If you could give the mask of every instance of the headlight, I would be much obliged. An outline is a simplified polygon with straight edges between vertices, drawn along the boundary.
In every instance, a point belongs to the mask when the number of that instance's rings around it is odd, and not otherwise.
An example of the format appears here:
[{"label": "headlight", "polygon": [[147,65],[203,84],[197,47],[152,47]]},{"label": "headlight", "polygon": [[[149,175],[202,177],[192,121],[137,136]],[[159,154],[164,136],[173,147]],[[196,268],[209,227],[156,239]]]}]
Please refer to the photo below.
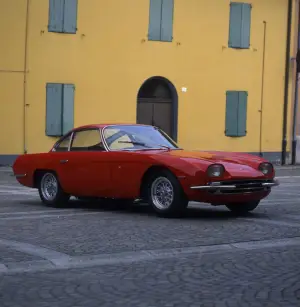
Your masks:
[{"label": "headlight", "polygon": [[271,174],[273,171],[273,166],[272,164],[267,162],[264,162],[259,165],[259,170],[265,175]]},{"label": "headlight", "polygon": [[209,177],[218,177],[222,176],[225,170],[223,166],[224,165],[218,164],[212,164],[214,165],[210,165],[207,170],[207,173]]}]

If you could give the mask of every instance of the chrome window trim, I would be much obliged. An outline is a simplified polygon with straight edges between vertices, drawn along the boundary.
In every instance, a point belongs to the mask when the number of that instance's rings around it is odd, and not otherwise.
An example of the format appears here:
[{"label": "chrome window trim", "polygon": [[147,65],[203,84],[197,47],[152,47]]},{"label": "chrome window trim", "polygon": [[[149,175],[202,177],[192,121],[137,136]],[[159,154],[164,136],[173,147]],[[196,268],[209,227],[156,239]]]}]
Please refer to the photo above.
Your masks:
[{"label": "chrome window trim", "polygon": [[73,140],[74,132],[75,131],[72,131],[69,144],[68,148],[68,152],[70,152],[70,148]]},{"label": "chrome window trim", "polygon": [[103,144],[106,151],[107,152],[111,151],[110,150],[107,144],[103,134],[103,128],[99,128],[99,130],[100,138]]},{"label": "chrome window trim", "polygon": [[53,151],[56,152],[56,150],[64,140],[68,137],[70,137],[70,140],[67,148],[68,148],[66,152],[68,152],[70,147],[71,142],[73,134],[73,130],[72,132],[68,132],[67,134],[60,137],[54,145],[51,151],[52,153]]},{"label": "chrome window trim", "polygon": [[104,130],[108,127],[113,127],[117,125],[107,125],[103,127],[102,126],[101,132],[105,146],[110,153],[112,151],[109,147],[106,141],[106,138],[104,136]]}]

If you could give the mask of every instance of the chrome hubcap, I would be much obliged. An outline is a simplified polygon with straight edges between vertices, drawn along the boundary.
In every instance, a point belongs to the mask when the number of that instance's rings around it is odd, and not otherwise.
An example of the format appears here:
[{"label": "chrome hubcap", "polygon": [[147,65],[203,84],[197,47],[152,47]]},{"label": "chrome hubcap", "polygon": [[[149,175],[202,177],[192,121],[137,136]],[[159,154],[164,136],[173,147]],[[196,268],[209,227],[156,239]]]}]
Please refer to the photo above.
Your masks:
[{"label": "chrome hubcap", "polygon": [[56,178],[53,174],[49,173],[48,173],[44,175],[41,182],[41,191],[43,196],[46,200],[50,201],[54,200],[57,194],[58,190],[58,183]]},{"label": "chrome hubcap", "polygon": [[174,193],[172,184],[167,178],[163,177],[159,177],[152,183],[151,190],[151,196],[153,203],[157,208],[162,210],[166,209],[170,207],[173,201],[174,197]]}]

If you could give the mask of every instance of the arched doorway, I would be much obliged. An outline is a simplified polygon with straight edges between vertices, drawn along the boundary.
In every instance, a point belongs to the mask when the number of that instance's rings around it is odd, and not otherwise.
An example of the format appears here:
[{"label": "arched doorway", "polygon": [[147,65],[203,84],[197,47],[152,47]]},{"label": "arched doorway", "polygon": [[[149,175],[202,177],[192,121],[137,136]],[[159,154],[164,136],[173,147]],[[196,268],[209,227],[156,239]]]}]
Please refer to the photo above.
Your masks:
[{"label": "arched doorway", "polygon": [[178,97],[177,92],[173,84],[168,80],[162,77],[152,77],[144,82],[140,89],[138,93],[137,102],[137,124],[144,124],[156,126],[163,130],[177,142],[177,128],[178,106]]}]

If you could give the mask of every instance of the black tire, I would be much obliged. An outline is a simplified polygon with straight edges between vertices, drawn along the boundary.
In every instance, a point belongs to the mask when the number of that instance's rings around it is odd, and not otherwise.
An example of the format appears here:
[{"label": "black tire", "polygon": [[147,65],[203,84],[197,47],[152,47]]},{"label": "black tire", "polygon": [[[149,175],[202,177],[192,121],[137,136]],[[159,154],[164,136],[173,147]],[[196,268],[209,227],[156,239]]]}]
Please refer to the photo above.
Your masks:
[{"label": "black tire", "polygon": [[238,203],[226,204],[226,207],[231,211],[236,214],[245,214],[252,211],[257,208],[258,204],[259,206],[260,201],[251,201],[253,202],[242,203]]},{"label": "black tire", "polygon": [[[184,192],[180,183],[176,177],[170,171],[166,170],[163,170],[156,172],[149,177],[147,190],[148,202],[152,207],[158,216],[165,217],[182,217],[188,205],[188,200]],[[167,193],[172,193],[172,197],[170,196],[171,194],[167,195],[173,199],[167,205],[163,206],[164,197],[163,195],[160,201],[155,194],[155,189],[157,193],[157,188],[159,184],[164,184],[168,189]],[[172,190],[172,192],[169,191]]]},{"label": "black tire", "polygon": [[[63,190],[60,184],[57,175],[53,172],[49,171],[42,174],[41,173],[40,179],[38,183],[38,189],[40,198],[43,203],[49,206],[57,207],[61,207],[66,205],[70,199],[70,195],[66,194]],[[53,194],[51,196],[48,187],[48,191],[45,185],[46,185],[46,183],[47,179],[48,180],[48,184],[51,180]],[[52,186],[56,184],[56,187]]]}]

